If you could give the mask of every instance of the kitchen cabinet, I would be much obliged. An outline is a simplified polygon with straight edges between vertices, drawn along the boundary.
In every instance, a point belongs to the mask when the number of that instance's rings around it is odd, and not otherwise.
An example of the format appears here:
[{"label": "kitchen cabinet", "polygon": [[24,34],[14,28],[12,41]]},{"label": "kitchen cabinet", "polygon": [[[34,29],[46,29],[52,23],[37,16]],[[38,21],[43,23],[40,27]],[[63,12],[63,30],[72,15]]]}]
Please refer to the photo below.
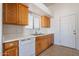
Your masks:
[{"label": "kitchen cabinet", "polygon": [[4,56],[17,56],[17,51],[18,53],[17,47],[14,47],[10,49],[5,51],[4,54]]},{"label": "kitchen cabinet", "polygon": [[49,34],[48,37],[48,45],[54,44],[54,34]]},{"label": "kitchen cabinet", "polygon": [[3,43],[3,56],[18,56],[19,54],[19,41],[13,41],[11,42]]},{"label": "kitchen cabinet", "polygon": [[41,16],[41,27],[44,28],[50,28],[50,18],[46,16]]},{"label": "kitchen cabinet", "polygon": [[19,19],[18,24],[23,25],[28,25],[28,16],[29,10],[28,12],[28,7],[24,6],[26,5],[18,4],[19,5],[18,12],[18,17]]},{"label": "kitchen cabinet", "polygon": [[22,4],[18,3],[3,3],[3,23],[6,24],[19,25],[28,25],[28,7]]},{"label": "kitchen cabinet", "polygon": [[17,4],[13,4],[9,3],[11,4],[4,3],[3,6],[3,22],[9,24],[16,24],[17,22]]},{"label": "kitchen cabinet", "polygon": [[42,41],[41,43],[42,51],[43,51],[49,47],[48,42],[48,38],[47,40],[46,36],[42,36],[44,37],[41,37]]},{"label": "kitchen cabinet", "polygon": [[48,35],[36,37],[36,41],[34,42],[36,42],[35,47],[35,52],[36,50],[35,54],[38,55],[45,50],[51,45],[54,44],[54,35],[52,34],[50,34]]},{"label": "kitchen cabinet", "polygon": [[41,45],[42,39],[39,38],[41,37],[36,37],[36,39],[35,43],[36,41],[35,46],[35,54],[38,55],[42,52],[42,43]]}]

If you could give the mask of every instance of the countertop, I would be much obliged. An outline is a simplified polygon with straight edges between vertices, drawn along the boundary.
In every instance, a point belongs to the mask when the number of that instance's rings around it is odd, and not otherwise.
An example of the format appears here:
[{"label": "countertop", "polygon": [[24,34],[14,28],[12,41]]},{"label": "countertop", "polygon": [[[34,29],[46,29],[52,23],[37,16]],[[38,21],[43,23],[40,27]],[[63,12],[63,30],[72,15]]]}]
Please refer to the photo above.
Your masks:
[{"label": "countertop", "polygon": [[29,38],[41,36],[47,35],[49,34],[43,34],[41,35],[29,35],[21,36],[23,35],[18,35],[10,36],[12,35],[3,36],[3,43],[14,41],[18,40],[22,40],[26,39],[26,41],[28,37]]}]

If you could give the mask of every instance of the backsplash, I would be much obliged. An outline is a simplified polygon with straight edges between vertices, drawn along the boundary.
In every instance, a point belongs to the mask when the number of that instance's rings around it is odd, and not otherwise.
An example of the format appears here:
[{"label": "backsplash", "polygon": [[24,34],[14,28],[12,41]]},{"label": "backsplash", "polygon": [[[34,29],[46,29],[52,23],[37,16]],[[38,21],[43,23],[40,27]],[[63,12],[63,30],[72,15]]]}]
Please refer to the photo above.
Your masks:
[{"label": "backsplash", "polygon": [[[22,35],[22,36],[27,35],[33,34],[35,31],[35,30],[27,28],[25,27],[27,26],[23,26],[11,25],[3,25],[3,35],[4,37],[8,35],[9,36]],[[41,28],[39,31],[39,33],[49,33],[49,29],[47,28]]]}]

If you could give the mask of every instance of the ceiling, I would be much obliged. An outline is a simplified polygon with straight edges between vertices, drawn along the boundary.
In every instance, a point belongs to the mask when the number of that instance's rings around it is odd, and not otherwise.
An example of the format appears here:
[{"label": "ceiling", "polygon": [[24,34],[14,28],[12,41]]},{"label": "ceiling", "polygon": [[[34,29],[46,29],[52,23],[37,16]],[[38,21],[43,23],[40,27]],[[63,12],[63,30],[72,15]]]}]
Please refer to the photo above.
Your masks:
[{"label": "ceiling", "polygon": [[29,7],[29,11],[39,15],[47,15],[47,13],[46,13],[38,7],[36,6],[32,3],[26,3],[28,4],[24,3],[24,5],[28,5]]},{"label": "ceiling", "polygon": [[[47,7],[45,9],[43,5],[41,5],[42,6],[42,8],[39,7],[40,6],[40,4],[38,4],[39,6],[36,6],[35,4],[32,3],[23,3],[24,5],[28,5],[29,6],[29,11],[33,12],[34,13],[39,15],[46,15],[49,16],[51,13],[50,10],[48,10],[48,6],[49,6],[49,4],[51,4],[52,5],[53,3],[44,3],[45,6]],[[44,9],[44,10],[43,9]],[[47,10],[47,11],[46,11]],[[45,11],[46,11],[46,12]]]}]

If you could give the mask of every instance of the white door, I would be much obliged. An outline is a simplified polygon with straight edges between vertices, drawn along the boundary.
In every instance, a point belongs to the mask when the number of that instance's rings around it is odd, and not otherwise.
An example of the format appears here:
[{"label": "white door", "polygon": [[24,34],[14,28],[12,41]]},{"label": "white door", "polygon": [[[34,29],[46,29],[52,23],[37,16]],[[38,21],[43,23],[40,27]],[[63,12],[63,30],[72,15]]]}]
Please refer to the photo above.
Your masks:
[{"label": "white door", "polygon": [[65,16],[61,17],[61,30],[60,28],[61,32],[61,45],[73,48],[75,48],[75,36],[76,38],[75,33],[75,19],[76,19],[75,15],[67,15],[69,16]]},{"label": "white door", "polygon": [[79,50],[79,14],[77,14],[76,17],[77,18],[76,23],[76,44],[75,42],[76,45],[75,46],[77,47],[75,48]]}]

